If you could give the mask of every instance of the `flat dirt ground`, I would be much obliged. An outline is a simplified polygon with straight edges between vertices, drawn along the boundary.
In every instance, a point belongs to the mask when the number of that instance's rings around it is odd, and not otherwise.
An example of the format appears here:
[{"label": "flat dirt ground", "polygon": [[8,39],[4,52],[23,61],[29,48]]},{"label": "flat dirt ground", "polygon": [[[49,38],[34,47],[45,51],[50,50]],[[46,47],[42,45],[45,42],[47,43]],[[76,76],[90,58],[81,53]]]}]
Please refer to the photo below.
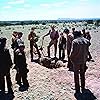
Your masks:
[{"label": "flat dirt ground", "polygon": [[[100,100],[100,27],[96,28],[96,26],[92,25],[93,26],[88,26],[87,30],[90,31],[91,37],[92,37],[91,42],[90,51],[92,55],[94,62],[90,61],[91,62],[87,62],[88,69],[86,73],[86,88],[88,89],[85,93],[77,95],[75,98],[74,94],[75,92],[74,88],[74,84],[73,73],[74,72],[68,71],[67,66],[67,62],[65,63],[65,67],[62,67],[50,69],[40,65],[38,63],[32,62],[30,60],[29,47],[29,43],[27,39],[27,36],[29,32],[32,25],[28,25],[26,26],[14,26],[0,27],[2,34],[0,34],[0,36],[3,36],[7,37],[8,41],[7,42],[7,46],[10,50],[10,51],[13,58],[13,53],[10,46],[11,40],[11,33],[14,31],[22,31],[24,34],[23,38],[25,42],[26,47],[25,51],[26,51],[27,62],[29,71],[28,76],[28,80],[30,87],[25,91],[21,91],[16,83],[15,78],[16,73],[15,69],[11,69],[11,77],[13,85],[14,94],[14,98],[12,99],[11,98],[10,96],[3,96],[0,100],[3,99],[1,100]],[[39,36],[42,37],[44,34],[48,32],[49,25],[46,26],[38,25],[36,31]],[[82,28],[86,28],[83,23],[79,23],[73,24],[67,23],[64,27],[68,27],[70,30],[71,32],[71,27],[75,27],[76,29],[77,30],[81,30]],[[46,37],[44,43],[44,51],[46,51],[46,47],[49,41],[49,37]],[[57,25],[57,26],[59,30],[63,30],[63,24],[62,22],[61,24]],[[39,45],[41,45],[41,38],[38,44]],[[51,51],[53,54],[53,47],[50,48],[52,49]],[[66,59],[67,61],[67,57],[66,55]]]}]

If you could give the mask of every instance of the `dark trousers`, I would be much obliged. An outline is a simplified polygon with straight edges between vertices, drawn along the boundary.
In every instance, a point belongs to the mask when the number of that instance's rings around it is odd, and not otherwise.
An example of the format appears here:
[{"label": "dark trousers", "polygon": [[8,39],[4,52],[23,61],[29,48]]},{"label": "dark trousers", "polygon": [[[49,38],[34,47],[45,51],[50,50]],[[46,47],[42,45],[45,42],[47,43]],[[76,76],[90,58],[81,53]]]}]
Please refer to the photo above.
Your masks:
[{"label": "dark trousers", "polygon": [[17,84],[21,85],[21,79],[18,77],[20,77],[20,73],[16,70],[17,71],[15,79],[17,82]]},{"label": "dark trousers", "polygon": [[19,85],[21,85],[21,79],[23,84],[24,85],[29,86],[29,84],[27,78],[27,72],[26,74],[23,70],[23,72],[17,72],[16,75],[16,80]]},{"label": "dark trousers", "polygon": [[15,65],[16,62],[16,56],[15,49],[13,52],[14,56],[13,61]]},{"label": "dark trousers", "polygon": [[92,59],[91,53],[88,51],[88,55],[89,59]]},{"label": "dark trousers", "polygon": [[6,77],[7,84],[8,92],[12,92],[12,84],[10,75],[10,71],[9,73],[4,76],[5,75],[0,75],[0,89],[1,91],[5,91],[5,78],[3,77]]},{"label": "dark trousers", "polygon": [[30,42],[30,51],[31,59],[33,59],[33,45],[36,49],[39,57],[40,59],[41,55],[40,52],[36,43]]},{"label": "dark trousers", "polygon": [[68,69],[72,71],[73,69],[73,65],[71,61],[69,56],[70,52],[71,51],[67,50],[68,61],[67,68],[70,68]]},{"label": "dark trousers", "polygon": [[53,44],[54,46],[54,57],[56,57],[57,51],[57,44],[58,40],[51,40],[47,48],[48,53],[48,57],[50,57],[50,48]]},{"label": "dark trousers", "polygon": [[[85,89],[85,64],[74,64],[73,62],[74,75],[75,89],[76,91],[80,91],[80,86],[79,81],[80,83],[81,81],[81,89]],[[80,76],[80,81],[79,80],[79,74]]]},{"label": "dark trousers", "polygon": [[60,60],[64,60],[65,56],[65,49],[64,49],[60,47],[59,48],[59,58]]}]

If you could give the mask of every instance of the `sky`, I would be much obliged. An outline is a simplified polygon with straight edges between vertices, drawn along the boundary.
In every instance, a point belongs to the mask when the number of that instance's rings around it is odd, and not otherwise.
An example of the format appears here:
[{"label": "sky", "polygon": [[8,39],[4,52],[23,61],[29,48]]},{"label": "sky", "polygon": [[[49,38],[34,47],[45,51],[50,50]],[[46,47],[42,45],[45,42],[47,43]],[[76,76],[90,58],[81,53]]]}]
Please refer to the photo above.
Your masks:
[{"label": "sky", "polygon": [[0,0],[0,21],[16,21],[20,20],[18,21],[25,20],[55,20],[59,18],[100,18],[100,0]]}]

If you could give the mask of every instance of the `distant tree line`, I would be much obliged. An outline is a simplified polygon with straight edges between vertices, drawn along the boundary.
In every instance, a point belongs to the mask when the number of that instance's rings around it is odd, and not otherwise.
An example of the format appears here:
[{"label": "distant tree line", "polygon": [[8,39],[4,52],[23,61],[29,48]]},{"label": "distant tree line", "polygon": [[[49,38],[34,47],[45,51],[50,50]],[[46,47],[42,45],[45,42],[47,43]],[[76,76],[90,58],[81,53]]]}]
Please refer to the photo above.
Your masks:
[{"label": "distant tree line", "polygon": [[4,26],[17,25],[29,25],[34,24],[38,25],[39,24],[46,25],[48,23],[56,23],[54,24],[59,23],[55,20],[42,20],[40,21],[0,21],[0,26]]},{"label": "distant tree line", "polygon": [[97,20],[88,20],[86,21],[88,25],[89,24],[93,24],[97,26],[97,27],[100,26],[100,20],[99,19]]},{"label": "distant tree line", "polygon": [[76,23],[77,22],[81,22],[86,21],[88,25],[89,24],[94,24],[94,21],[96,26],[100,26],[100,19],[97,20],[44,20],[30,21],[0,21],[0,26],[4,26],[17,25],[29,25],[33,24],[38,25],[40,24],[45,25],[48,23],[52,23],[57,24],[58,23],[62,23],[75,22]]}]

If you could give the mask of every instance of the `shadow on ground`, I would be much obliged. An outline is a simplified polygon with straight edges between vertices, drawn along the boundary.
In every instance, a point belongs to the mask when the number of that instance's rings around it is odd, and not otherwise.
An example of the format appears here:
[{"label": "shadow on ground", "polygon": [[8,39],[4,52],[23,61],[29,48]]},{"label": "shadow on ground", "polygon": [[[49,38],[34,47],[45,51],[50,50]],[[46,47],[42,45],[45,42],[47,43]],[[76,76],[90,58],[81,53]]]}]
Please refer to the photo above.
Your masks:
[{"label": "shadow on ground", "polygon": [[14,95],[13,94],[5,93],[0,91],[0,100],[13,100],[14,99]]},{"label": "shadow on ground", "polygon": [[82,93],[77,93],[74,95],[77,100],[96,100],[97,99],[89,89],[87,89]]},{"label": "shadow on ground", "polygon": [[29,87],[24,85],[22,85],[19,87],[19,91],[23,92],[28,90]]}]

